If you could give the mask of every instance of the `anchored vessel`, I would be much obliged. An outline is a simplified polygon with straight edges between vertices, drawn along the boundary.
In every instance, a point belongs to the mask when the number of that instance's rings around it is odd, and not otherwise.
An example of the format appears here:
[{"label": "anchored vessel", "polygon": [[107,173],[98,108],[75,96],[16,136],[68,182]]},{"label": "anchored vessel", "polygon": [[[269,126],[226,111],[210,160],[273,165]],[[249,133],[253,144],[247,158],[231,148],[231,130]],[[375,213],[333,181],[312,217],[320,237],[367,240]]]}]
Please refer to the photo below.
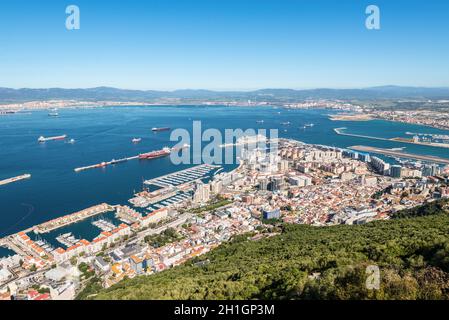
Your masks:
[{"label": "anchored vessel", "polygon": [[0,186],[15,182],[22,180],[28,179],[32,177],[31,176],[30,174],[26,174],[22,175],[15,177],[3,180],[0,180]]},{"label": "anchored vessel", "polygon": [[151,129],[153,132],[167,131],[172,130],[168,127],[163,127],[157,128],[159,127],[155,127]]},{"label": "anchored vessel", "polygon": [[67,135],[60,135],[62,136],[46,137],[42,136],[38,138],[38,142],[41,143],[47,142],[48,141],[61,140],[65,140],[67,137]]},{"label": "anchored vessel", "polygon": [[163,157],[170,155],[171,151],[171,149],[167,147],[166,147],[161,150],[155,151],[154,151],[147,153],[141,154],[139,155],[139,159],[151,159]]}]

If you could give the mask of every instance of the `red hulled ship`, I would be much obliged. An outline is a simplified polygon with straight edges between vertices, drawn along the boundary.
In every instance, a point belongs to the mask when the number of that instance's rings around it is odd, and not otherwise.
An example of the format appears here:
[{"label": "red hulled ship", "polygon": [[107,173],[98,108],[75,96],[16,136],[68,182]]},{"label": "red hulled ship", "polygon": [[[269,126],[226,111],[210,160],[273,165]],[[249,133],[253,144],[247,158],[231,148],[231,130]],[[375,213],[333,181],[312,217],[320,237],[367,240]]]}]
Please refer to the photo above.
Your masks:
[{"label": "red hulled ship", "polygon": [[163,157],[170,155],[171,151],[171,149],[166,147],[161,150],[149,152],[149,153],[140,154],[139,157],[139,159],[153,159]]}]

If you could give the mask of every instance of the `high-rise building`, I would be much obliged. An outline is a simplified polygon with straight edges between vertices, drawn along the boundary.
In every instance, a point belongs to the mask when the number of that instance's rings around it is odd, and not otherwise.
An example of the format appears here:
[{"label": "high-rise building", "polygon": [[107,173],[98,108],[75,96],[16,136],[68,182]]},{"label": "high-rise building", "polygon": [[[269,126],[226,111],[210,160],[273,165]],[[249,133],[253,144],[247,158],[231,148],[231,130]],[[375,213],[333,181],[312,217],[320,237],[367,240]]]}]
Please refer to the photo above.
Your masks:
[{"label": "high-rise building", "polygon": [[221,192],[223,188],[223,184],[221,180],[217,179],[216,179],[210,182],[210,190],[213,194],[217,194]]},{"label": "high-rise building", "polygon": [[197,182],[194,189],[193,202],[196,203],[204,203],[210,200],[210,190],[208,185],[206,185],[202,182]]},{"label": "high-rise building", "polygon": [[269,185],[268,188],[271,191],[279,191],[283,189],[284,185],[284,178],[282,177],[273,177],[271,180]]},{"label": "high-rise building", "polygon": [[268,190],[268,186],[269,182],[268,179],[264,179],[266,178],[259,180],[259,190],[264,191]]},{"label": "high-rise building", "polygon": [[269,220],[272,219],[279,219],[281,215],[279,207],[278,209],[270,210],[263,210],[263,219]]},{"label": "high-rise building", "polygon": [[289,168],[289,162],[285,160],[282,160],[278,162],[278,171],[281,172],[287,172]]},{"label": "high-rise building", "polygon": [[389,174],[390,170],[390,164],[387,163],[381,159],[377,157],[371,157],[371,164],[375,170],[381,174],[385,175]]},{"label": "high-rise building", "polygon": [[392,165],[390,169],[390,175],[394,178],[401,178],[402,176],[403,169],[402,166],[398,165]]}]

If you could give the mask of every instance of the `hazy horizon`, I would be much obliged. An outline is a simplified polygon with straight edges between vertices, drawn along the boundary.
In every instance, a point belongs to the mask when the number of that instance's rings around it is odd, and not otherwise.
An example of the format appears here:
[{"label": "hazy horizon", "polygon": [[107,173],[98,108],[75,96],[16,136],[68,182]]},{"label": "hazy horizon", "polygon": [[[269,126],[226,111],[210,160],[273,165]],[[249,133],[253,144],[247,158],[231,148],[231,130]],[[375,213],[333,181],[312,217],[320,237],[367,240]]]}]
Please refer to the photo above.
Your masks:
[{"label": "hazy horizon", "polygon": [[1,89],[26,90],[26,89],[35,90],[47,90],[51,89],[74,90],[89,90],[93,89],[106,88],[120,90],[143,91],[158,91],[165,92],[188,91],[202,91],[225,92],[249,92],[265,90],[293,90],[297,91],[316,90],[364,90],[380,88],[396,88],[439,89],[449,89],[449,85],[443,86],[418,86],[398,85],[384,84],[386,85],[381,85],[346,87],[304,87],[300,88],[284,87],[268,87],[246,88],[227,88],[217,89],[198,87],[200,88],[176,88],[172,89],[156,88],[146,88],[140,89],[138,88],[114,87],[103,85],[92,87],[22,87],[0,86]]}]

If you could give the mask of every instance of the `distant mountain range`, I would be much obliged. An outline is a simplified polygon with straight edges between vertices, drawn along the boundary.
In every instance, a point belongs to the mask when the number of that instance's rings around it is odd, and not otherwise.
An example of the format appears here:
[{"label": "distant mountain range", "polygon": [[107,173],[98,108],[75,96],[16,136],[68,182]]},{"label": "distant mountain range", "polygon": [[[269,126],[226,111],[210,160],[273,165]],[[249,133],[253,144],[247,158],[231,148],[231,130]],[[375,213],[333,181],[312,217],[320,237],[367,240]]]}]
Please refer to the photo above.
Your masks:
[{"label": "distant mountain range", "polygon": [[284,89],[264,89],[252,91],[227,91],[193,90],[160,91],[150,90],[129,90],[106,87],[102,87],[82,89],[64,89],[60,88],[34,89],[22,88],[24,89],[0,88],[0,103],[8,103],[32,101],[57,100],[109,101],[150,102],[159,102],[163,100],[176,99],[180,101],[215,101],[228,100],[280,102],[296,101],[306,99],[339,99],[352,100],[359,99],[363,100],[368,99],[449,99],[449,87],[434,88],[418,87],[386,86],[357,89],[331,89],[327,88],[302,90]]}]

